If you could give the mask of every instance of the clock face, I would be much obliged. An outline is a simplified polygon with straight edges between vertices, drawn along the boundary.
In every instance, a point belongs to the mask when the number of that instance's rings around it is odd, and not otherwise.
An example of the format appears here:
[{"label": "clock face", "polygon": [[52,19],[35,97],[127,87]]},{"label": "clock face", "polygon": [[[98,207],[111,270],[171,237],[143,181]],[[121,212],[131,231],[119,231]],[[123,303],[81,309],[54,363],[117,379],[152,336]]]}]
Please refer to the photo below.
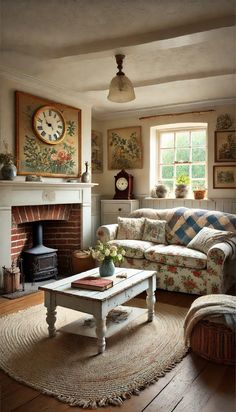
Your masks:
[{"label": "clock face", "polygon": [[35,112],[33,120],[33,124],[34,130],[37,136],[43,141],[48,144],[56,144],[60,143],[63,139],[66,131],[65,126],[65,122],[64,118],[62,114],[59,110],[52,106],[43,106]]},{"label": "clock face", "polygon": [[128,182],[126,178],[122,177],[120,178],[116,181],[116,186],[118,190],[122,191],[126,190],[128,186]]}]

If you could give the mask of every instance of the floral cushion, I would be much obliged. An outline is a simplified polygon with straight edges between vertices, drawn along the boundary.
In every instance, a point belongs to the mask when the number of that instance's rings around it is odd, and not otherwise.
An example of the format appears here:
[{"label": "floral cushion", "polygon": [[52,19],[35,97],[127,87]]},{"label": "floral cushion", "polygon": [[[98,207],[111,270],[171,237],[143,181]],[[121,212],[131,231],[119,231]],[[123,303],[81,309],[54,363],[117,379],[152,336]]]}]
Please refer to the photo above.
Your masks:
[{"label": "floral cushion", "polygon": [[137,240],[132,240],[126,239],[128,240],[113,240],[109,242],[109,244],[114,245],[118,247],[122,246],[122,247],[125,251],[125,257],[141,259],[142,258],[144,258],[144,252],[153,245],[153,243],[145,241]]},{"label": "floral cushion", "polygon": [[128,218],[118,217],[118,228],[117,239],[118,239],[142,240],[144,226],[145,218]]},{"label": "floral cushion", "polygon": [[158,220],[146,218],[145,221],[143,235],[143,240],[148,241],[150,241],[156,243],[165,244],[166,242],[165,231],[166,221],[162,220]]},{"label": "floral cushion", "polygon": [[146,259],[152,261],[168,265],[180,266],[181,267],[201,269],[206,268],[207,264],[207,256],[201,252],[193,250],[187,249],[186,247],[177,245],[155,245],[146,250],[144,254]]},{"label": "floral cushion", "polygon": [[198,233],[189,243],[187,246],[187,248],[193,249],[204,252],[206,254],[207,254],[210,248],[216,244],[219,243],[226,241],[231,238],[235,234],[232,232],[220,230],[212,229],[213,228],[203,227]]}]

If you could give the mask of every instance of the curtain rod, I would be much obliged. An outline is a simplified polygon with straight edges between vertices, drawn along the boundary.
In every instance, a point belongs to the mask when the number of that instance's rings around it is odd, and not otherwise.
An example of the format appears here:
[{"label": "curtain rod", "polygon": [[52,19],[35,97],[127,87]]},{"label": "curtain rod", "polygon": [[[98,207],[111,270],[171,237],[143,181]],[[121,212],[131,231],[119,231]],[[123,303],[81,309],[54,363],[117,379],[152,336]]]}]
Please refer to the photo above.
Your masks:
[{"label": "curtain rod", "polygon": [[153,118],[167,116],[174,116],[190,114],[199,114],[209,112],[215,112],[215,110],[211,109],[210,110],[194,111],[188,112],[176,113],[162,114],[149,116],[141,117],[138,119],[141,120]]}]

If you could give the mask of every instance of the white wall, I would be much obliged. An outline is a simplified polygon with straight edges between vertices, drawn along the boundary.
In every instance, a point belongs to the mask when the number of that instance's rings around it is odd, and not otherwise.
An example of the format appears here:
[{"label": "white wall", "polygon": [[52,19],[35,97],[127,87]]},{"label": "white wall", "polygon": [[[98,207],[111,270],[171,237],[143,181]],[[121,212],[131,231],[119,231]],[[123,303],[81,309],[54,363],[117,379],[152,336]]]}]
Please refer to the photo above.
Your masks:
[{"label": "white wall", "polygon": [[167,124],[193,122],[204,122],[208,123],[208,198],[236,198],[236,190],[228,189],[213,189],[213,172],[214,158],[214,142],[217,117],[222,114],[228,113],[234,122],[234,124],[231,129],[235,127],[235,105],[229,105],[209,108],[209,112],[205,109],[201,112],[192,113],[179,115],[180,114],[162,115],[141,120],[137,117],[127,118],[119,118],[100,121],[92,119],[92,128],[103,133],[104,161],[104,170],[103,174],[93,176],[93,181],[101,183],[96,191],[105,197],[112,197],[114,194],[114,177],[119,170],[108,170],[107,159],[107,130],[112,128],[142,125],[143,160],[143,169],[128,170],[134,177],[134,194],[137,196],[149,195],[151,187],[150,180],[150,134],[151,127]]}]

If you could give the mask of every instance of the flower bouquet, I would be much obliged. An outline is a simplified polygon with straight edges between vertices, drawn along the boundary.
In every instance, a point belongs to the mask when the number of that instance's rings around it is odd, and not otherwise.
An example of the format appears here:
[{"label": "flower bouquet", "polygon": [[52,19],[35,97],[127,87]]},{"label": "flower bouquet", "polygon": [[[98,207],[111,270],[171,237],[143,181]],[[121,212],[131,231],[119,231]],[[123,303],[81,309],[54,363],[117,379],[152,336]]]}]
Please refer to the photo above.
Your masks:
[{"label": "flower bouquet", "polygon": [[101,264],[99,270],[100,276],[104,277],[111,276],[115,273],[115,267],[114,263],[116,262],[121,264],[124,259],[125,251],[122,247],[119,247],[115,245],[111,245],[108,243],[103,243],[100,241],[98,241],[96,246],[94,249],[90,247],[90,251],[91,253],[93,258],[97,260],[102,263]]},{"label": "flower bouquet", "polygon": [[108,243],[103,243],[100,241],[98,241],[97,244],[94,249],[90,247],[90,251],[92,255],[92,257],[100,262],[104,261],[106,259],[112,260],[114,263],[117,262],[121,263],[124,259],[125,251],[122,247],[118,247],[115,245],[111,245]]}]

